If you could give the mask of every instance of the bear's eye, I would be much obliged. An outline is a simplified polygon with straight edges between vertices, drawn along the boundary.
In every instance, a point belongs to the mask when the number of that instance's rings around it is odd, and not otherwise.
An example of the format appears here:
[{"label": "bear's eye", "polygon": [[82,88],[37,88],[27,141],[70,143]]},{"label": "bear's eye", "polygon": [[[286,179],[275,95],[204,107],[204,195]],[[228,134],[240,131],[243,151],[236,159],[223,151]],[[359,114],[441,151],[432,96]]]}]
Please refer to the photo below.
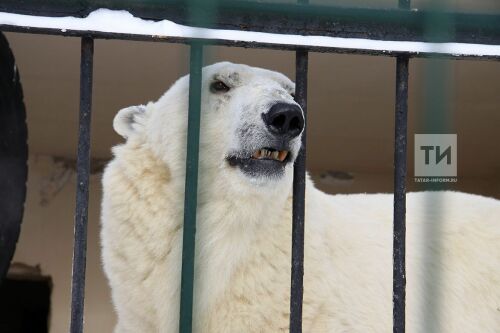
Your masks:
[{"label": "bear's eye", "polygon": [[214,81],[210,86],[210,88],[211,92],[216,93],[220,93],[229,91],[230,89],[224,82],[220,81]]}]

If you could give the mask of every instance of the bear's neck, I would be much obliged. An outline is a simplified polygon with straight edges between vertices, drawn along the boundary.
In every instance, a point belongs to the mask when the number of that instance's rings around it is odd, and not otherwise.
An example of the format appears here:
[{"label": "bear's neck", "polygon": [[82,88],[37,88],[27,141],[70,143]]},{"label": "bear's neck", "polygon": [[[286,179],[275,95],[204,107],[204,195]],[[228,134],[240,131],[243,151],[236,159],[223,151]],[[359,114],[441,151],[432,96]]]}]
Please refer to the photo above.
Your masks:
[{"label": "bear's neck", "polygon": [[195,291],[196,299],[201,300],[195,304],[196,313],[207,313],[221,297],[233,293],[226,288],[232,285],[231,281],[237,272],[251,263],[257,263],[272,253],[280,253],[286,259],[284,263],[287,271],[290,257],[292,216],[291,207],[291,197],[280,194],[274,198],[270,196],[266,200],[246,194],[231,194],[226,192],[211,196],[200,195],[200,202],[198,209],[196,244],[196,256]]}]

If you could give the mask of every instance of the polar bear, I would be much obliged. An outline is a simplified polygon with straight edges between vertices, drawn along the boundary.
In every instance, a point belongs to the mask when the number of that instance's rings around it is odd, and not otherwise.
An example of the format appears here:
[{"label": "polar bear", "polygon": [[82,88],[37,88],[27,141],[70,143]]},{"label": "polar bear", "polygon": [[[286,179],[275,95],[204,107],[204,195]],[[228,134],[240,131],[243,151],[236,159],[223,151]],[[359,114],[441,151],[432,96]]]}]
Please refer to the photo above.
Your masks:
[{"label": "polar bear", "polygon": [[[291,256],[291,215],[293,164],[299,150],[304,122],[303,112],[293,98],[294,83],[280,73],[248,66],[223,62],[203,68],[199,181],[193,322],[195,333],[288,332]],[[109,281],[118,318],[115,332],[177,332],[179,317],[182,233],[189,77],[185,76],[177,81],[158,101],[121,110],[114,120],[114,128],[127,142],[113,148],[114,158],[106,168],[103,178],[102,227],[102,251],[104,268]],[[475,195],[452,192],[423,192],[407,194],[407,302],[406,319],[408,332],[500,332],[500,201]],[[392,325],[392,194],[328,195],[319,191],[307,177],[306,192],[305,262],[303,316],[304,332],[390,332]],[[429,237],[427,232],[430,225],[438,227],[439,233]]]}]

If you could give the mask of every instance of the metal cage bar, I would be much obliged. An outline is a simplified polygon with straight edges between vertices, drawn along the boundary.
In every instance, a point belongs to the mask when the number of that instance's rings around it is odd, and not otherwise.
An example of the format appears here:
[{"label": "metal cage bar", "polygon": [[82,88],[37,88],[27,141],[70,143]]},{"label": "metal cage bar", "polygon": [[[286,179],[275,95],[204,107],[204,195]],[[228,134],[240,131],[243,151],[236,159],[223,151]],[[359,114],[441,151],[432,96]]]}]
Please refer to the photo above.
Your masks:
[{"label": "metal cage bar", "polygon": [[[396,85],[395,118],[394,161],[394,186],[393,229],[393,333],[405,333],[406,284],[406,264],[405,260],[406,240],[406,185],[407,163],[407,128],[408,94],[409,55],[398,55],[396,59]],[[411,0],[399,0],[398,5],[401,10],[411,10]]]},{"label": "metal cage bar", "polygon": [[84,36],[81,41],[80,98],[79,125],[79,133],[77,157],[77,171],[76,204],[74,234],[74,250],[73,255],[71,312],[70,333],[79,333],[83,332],[84,299],[85,293],[85,281],[87,238],[89,189],[90,157],[90,138],[91,116],[94,42],[92,38]]},{"label": "metal cage bar", "polygon": [[188,121],[187,144],[186,169],[184,210],[183,243],[182,254],[182,270],[181,283],[180,306],[179,333],[190,333],[192,329],[193,293],[194,267],[197,202],[198,174],[199,150],[201,95],[201,87],[203,56],[203,46],[195,41],[190,48],[190,66],[189,89],[189,102]]},{"label": "metal cage bar", "polygon": [[[304,266],[304,234],[305,200],[306,166],[306,127],[302,134],[302,145],[294,165],[293,192],[292,225],[292,249],[290,305],[290,333],[302,333],[302,327],[303,284]],[[304,113],[305,123],[307,119],[307,86],[308,64],[308,52],[305,50],[300,50],[296,52],[296,85],[295,98],[302,108]]]},{"label": "metal cage bar", "polygon": [[405,333],[405,302],[406,294],[405,290],[406,284],[405,253],[406,225],[406,181],[407,165],[406,161],[407,149],[407,120],[408,78],[408,70],[409,58],[406,56],[398,56],[396,63],[396,90],[395,125],[394,166],[394,214],[393,237],[393,333]]},{"label": "metal cage bar", "polygon": [[[312,4],[305,6],[289,1],[245,1],[223,0],[211,1],[189,0],[124,0],[120,1],[112,0],[1,0],[0,11],[32,15],[65,16],[85,17],[94,10],[101,8],[117,10],[126,10],[135,16],[143,19],[156,21],[166,19],[184,25],[191,25],[228,30],[238,30],[300,35],[330,36],[335,37],[403,41],[428,41],[424,28],[428,15],[432,15],[433,11],[428,9],[411,11],[389,8],[349,8],[335,5],[336,1],[322,1],[322,4]],[[442,41],[451,42],[497,44],[500,38],[498,14],[470,13],[451,12],[447,11],[442,13],[444,18],[453,21],[456,26],[456,35],[451,39]],[[210,11],[216,2],[218,14],[213,19],[200,21],[192,16],[191,7],[193,3],[203,12]],[[442,29],[437,25],[435,29]],[[406,3],[410,0],[401,0]]]}]

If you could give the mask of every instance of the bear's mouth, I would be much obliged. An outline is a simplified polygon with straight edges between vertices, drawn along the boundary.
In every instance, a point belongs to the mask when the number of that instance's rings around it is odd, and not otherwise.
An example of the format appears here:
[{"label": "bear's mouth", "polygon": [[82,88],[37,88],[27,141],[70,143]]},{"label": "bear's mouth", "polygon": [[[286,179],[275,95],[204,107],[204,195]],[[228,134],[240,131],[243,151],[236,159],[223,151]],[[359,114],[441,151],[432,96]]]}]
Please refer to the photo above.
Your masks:
[{"label": "bear's mouth", "polygon": [[284,172],[285,167],[292,159],[292,153],[288,150],[271,148],[269,147],[264,147],[251,152],[241,152],[227,156],[226,159],[228,163],[231,167],[239,167],[241,171],[248,176],[255,177],[263,176],[270,177],[280,177]]}]

